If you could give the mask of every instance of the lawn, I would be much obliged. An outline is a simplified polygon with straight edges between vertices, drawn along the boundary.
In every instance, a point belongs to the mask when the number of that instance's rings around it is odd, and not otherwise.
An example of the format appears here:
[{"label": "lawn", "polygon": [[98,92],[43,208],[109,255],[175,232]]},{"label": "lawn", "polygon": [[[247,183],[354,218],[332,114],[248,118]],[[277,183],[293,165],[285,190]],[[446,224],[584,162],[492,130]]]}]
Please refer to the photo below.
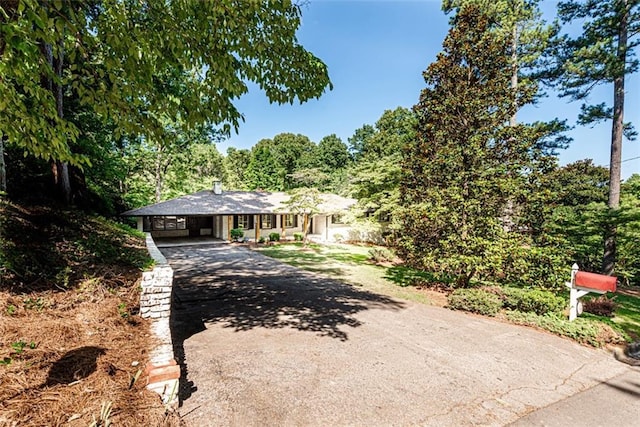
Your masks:
[{"label": "lawn", "polygon": [[446,304],[446,296],[442,293],[427,289],[419,289],[410,285],[415,278],[426,278],[425,274],[409,268],[400,266],[385,267],[377,265],[369,261],[369,247],[343,244],[327,245],[310,244],[305,249],[301,243],[291,243],[260,247],[256,249],[263,254],[299,268],[337,278],[343,281],[370,291],[393,297],[405,299],[427,304],[442,306]]},{"label": "lawn", "polygon": [[[432,305],[445,306],[448,298],[445,293],[413,286],[414,283],[424,280],[425,282],[434,281],[430,274],[400,265],[380,266],[370,261],[369,253],[370,247],[343,244],[325,245],[311,244],[304,248],[301,242],[255,248],[261,253],[302,269],[329,276],[373,292]],[[525,315],[526,319],[508,319],[515,322],[543,328],[555,333],[577,339],[572,335],[583,328],[592,328],[597,324],[605,324],[623,329],[632,340],[640,339],[640,296],[632,292],[619,292],[614,295],[617,307],[614,317],[610,319],[585,313],[574,325],[565,320],[541,316]],[[597,345],[594,340],[576,339],[579,341]],[[556,329],[566,329],[565,333]],[[593,335],[601,335],[595,331]],[[545,324],[551,322],[550,326]]]}]

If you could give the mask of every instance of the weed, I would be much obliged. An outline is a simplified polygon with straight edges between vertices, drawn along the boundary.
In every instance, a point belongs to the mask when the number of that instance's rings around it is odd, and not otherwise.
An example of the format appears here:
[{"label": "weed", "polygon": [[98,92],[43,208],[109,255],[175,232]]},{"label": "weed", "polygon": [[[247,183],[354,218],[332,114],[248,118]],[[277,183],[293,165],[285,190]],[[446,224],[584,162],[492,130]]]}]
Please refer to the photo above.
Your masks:
[{"label": "weed", "polygon": [[130,314],[127,308],[126,303],[122,302],[120,303],[117,305],[118,313],[123,319],[125,319],[129,318]]},{"label": "weed", "polygon": [[110,418],[112,409],[112,402],[102,402],[99,418],[96,421],[95,416],[93,422],[89,424],[89,427],[109,427],[111,424]]},{"label": "weed", "polygon": [[382,247],[375,247],[369,250],[369,255],[370,259],[371,259],[377,263],[386,262],[390,262],[395,259],[395,255],[392,250]]},{"label": "weed", "polygon": [[16,313],[17,309],[16,305],[10,304],[7,308],[6,310],[7,314],[12,315]]},{"label": "weed", "polygon": [[12,360],[12,358],[10,357],[5,357],[1,360],[0,361],[0,365],[2,365],[7,366],[11,364]]},{"label": "weed", "polygon": [[41,311],[44,307],[45,303],[44,299],[40,297],[36,298],[32,298],[31,297],[23,299],[24,308],[27,310],[35,309],[37,311]]},{"label": "weed", "polygon": [[66,266],[63,270],[59,271],[55,276],[55,282],[65,289],[69,287],[70,278],[72,271],[71,267],[70,266]]}]

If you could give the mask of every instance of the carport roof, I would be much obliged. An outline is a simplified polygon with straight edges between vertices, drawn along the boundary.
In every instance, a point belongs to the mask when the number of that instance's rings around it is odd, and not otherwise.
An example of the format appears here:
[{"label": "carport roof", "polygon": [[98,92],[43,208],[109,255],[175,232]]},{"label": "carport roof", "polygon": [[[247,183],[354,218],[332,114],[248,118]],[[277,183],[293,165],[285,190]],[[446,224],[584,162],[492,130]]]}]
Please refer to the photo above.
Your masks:
[{"label": "carport roof", "polygon": [[[225,191],[220,194],[216,194],[210,190],[204,190],[198,192],[158,203],[127,211],[120,215],[125,216],[164,216],[168,215],[185,216],[208,215],[255,214],[276,214],[287,213],[284,204],[290,197],[287,193],[282,192],[236,191]],[[355,199],[345,198],[331,193],[322,193],[323,202],[320,206],[321,213],[329,214],[344,211],[356,203]]]}]

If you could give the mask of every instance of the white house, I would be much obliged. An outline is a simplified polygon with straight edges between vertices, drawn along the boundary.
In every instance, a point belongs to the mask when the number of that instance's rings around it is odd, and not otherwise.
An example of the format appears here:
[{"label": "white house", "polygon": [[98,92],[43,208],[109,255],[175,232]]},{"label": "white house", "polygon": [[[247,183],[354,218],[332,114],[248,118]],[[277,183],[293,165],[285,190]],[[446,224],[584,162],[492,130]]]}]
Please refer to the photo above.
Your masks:
[{"label": "white house", "polygon": [[[150,232],[152,236],[161,238],[209,236],[231,241],[231,229],[242,228],[246,239],[257,240],[261,237],[267,238],[270,233],[276,232],[286,239],[293,239],[293,233],[303,231],[303,216],[289,213],[285,205],[290,196],[283,192],[241,191],[223,191],[217,182],[213,189],[201,191],[162,202],[127,211],[120,215],[137,218],[137,228],[141,231]],[[357,201],[332,194],[321,194],[323,202],[319,207],[321,213],[314,215],[310,220],[309,235],[314,240],[329,242],[339,240],[349,235],[350,227],[342,222],[341,217]]]}]

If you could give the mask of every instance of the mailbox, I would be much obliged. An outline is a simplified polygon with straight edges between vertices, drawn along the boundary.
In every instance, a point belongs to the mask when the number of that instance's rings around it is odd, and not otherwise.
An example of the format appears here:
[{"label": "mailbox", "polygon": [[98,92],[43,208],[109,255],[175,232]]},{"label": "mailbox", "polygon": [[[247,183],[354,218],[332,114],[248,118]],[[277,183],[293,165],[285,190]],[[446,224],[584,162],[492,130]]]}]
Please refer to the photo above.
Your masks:
[{"label": "mailbox", "polygon": [[574,286],[577,288],[599,293],[612,292],[616,291],[617,278],[616,277],[580,271],[577,271],[575,277],[575,282]]},{"label": "mailbox", "polygon": [[582,312],[582,302],[578,299],[590,293],[603,294],[607,292],[616,292],[617,277],[607,276],[599,274],[580,271],[578,265],[574,264],[572,268],[571,277],[571,282],[567,282],[567,286],[570,290],[569,313],[569,321],[575,320]]}]

